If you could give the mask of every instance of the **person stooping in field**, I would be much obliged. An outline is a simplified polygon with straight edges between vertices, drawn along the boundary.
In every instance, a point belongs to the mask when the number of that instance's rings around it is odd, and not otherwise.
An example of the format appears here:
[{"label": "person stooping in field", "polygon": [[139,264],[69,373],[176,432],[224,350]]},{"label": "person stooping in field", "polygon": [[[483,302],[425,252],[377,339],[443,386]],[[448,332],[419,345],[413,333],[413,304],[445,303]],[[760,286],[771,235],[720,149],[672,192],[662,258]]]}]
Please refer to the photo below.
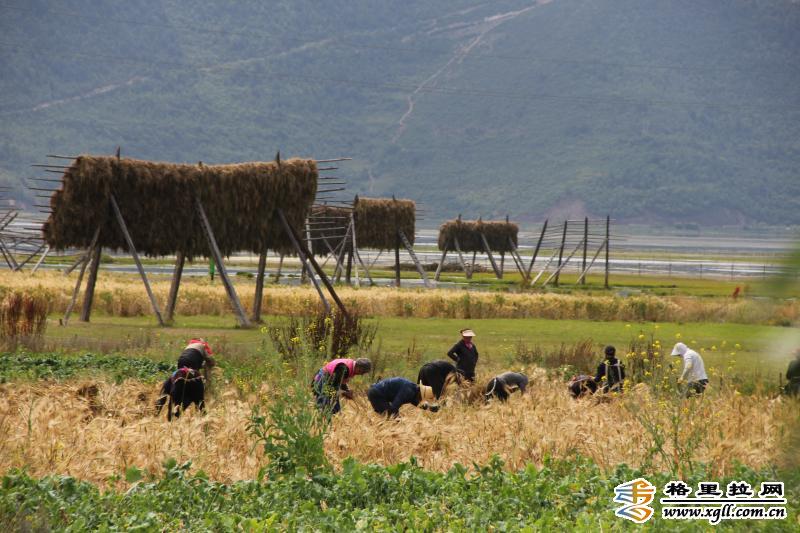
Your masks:
[{"label": "person stooping in field", "polygon": [[433,390],[434,395],[436,399],[440,399],[445,392],[448,386],[453,383],[461,383],[462,377],[454,365],[447,361],[441,360],[425,363],[419,370],[417,382],[423,385],[430,386]]},{"label": "person stooping in field", "polygon": [[179,416],[181,411],[194,403],[199,410],[204,410],[204,394],[205,390],[204,379],[201,370],[205,372],[216,365],[210,345],[203,338],[191,339],[178,358],[176,371],[163,383],[159,398],[156,403],[156,413],[158,414],[169,399],[169,406],[168,419],[172,418],[172,404],[179,406],[174,415]]},{"label": "person stooping in field", "polygon": [[353,396],[347,384],[352,377],[370,372],[372,368],[371,360],[364,358],[354,359],[340,358],[326,363],[317,373],[312,381],[312,390],[315,396],[317,407],[334,415],[340,411],[340,395],[351,400]]},{"label": "person stooping in field", "polygon": [[392,417],[398,417],[401,406],[409,404],[435,412],[439,409],[438,405],[428,404],[435,399],[433,389],[429,386],[414,383],[402,377],[393,377],[381,380],[370,387],[367,394],[369,400],[375,412]]},{"label": "person stooping in field", "polygon": [[698,353],[690,349],[683,343],[680,342],[675,344],[672,353],[673,356],[680,356],[683,361],[683,367],[679,383],[687,383],[687,397],[696,394],[703,394],[709,381],[705,370],[703,361]]},{"label": "person stooping in field", "polygon": [[598,387],[597,383],[592,376],[581,374],[572,377],[568,384],[568,388],[572,397],[578,399],[588,395],[593,394],[597,391]]},{"label": "person stooping in field", "polygon": [[484,396],[487,401],[496,398],[504,403],[514,391],[519,390],[521,394],[525,394],[526,388],[530,379],[524,374],[515,372],[506,372],[496,376],[490,380],[485,389]]},{"label": "person stooping in field", "polygon": [[594,380],[604,393],[611,392],[622,392],[625,375],[625,369],[623,364],[616,358],[616,350],[614,346],[606,346],[604,350],[605,359],[600,363]]},{"label": "person stooping in field", "polygon": [[797,350],[795,357],[789,364],[786,374],[787,383],[783,390],[785,394],[793,396],[800,396],[800,350]]},{"label": "person stooping in field", "polygon": [[473,342],[475,334],[471,329],[463,329],[460,331],[462,338],[446,353],[456,364],[457,371],[466,379],[471,382],[475,380],[475,370],[479,357],[477,348]]}]

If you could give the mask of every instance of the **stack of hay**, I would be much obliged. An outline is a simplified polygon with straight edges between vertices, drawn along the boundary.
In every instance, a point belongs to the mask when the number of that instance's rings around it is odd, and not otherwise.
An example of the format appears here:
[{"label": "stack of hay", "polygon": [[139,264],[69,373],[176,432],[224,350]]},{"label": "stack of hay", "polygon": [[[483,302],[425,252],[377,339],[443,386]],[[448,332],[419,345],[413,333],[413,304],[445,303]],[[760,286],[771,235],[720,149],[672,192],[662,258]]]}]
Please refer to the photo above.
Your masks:
[{"label": "stack of hay", "polygon": [[444,223],[440,228],[438,240],[438,248],[443,251],[446,247],[450,250],[455,250],[455,238],[457,238],[462,252],[484,252],[485,250],[481,237],[481,233],[485,236],[491,251],[496,252],[508,252],[512,251],[511,242],[516,248],[518,244],[518,224],[502,221],[466,221],[455,219]]},{"label": "stack of hay", "polygon": [[211,224],[219,247],[224,257],[241,250],[259,253],[266,248],[290,253],[294,249],[277,216],[277,209],[281,207],[292,226],[301,231],[316,194],[318,173],[314,160],[294,159],[277,162],[256,162],[210,166],[166,163],[108,157],[81,156],[64,172],[62,189],[51,196],[52,213],[43,228],[44,239],[53,249],[88,248],[97,227],[102,227],[99,243],[104,248],[128,251],[127,244],[110,207],[110,194],[114,194],[138,252],[152,257],[183,252],[188,258],[210,255],[195,201],[198,195]]}]

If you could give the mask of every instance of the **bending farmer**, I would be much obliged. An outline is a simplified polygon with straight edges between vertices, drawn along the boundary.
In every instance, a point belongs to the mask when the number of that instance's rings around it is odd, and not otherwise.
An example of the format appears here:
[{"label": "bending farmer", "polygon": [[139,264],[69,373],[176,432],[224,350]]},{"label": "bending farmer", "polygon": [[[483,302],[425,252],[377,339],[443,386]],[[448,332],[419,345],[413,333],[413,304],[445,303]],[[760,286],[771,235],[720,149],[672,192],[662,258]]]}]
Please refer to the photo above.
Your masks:
[{"label": "bending farmer", "polygon": [[434,400],[434,394],[431,387],[424,385],[418,385],[402,377],[395,377],[382,380],[371,386],[368,391],[368,398],[375,412],[397,418],[401,405],[409,404],[434,411],[438,411],[438,406],[426,403]]},{"label": "bending farmer", "polygon": [[353,376],[365,374],[371,370],[371,361],[363,357],[355,360],[342,358],[333,360],[325,364],[314,377],[312,383],[312,389],[315,396],[317,406],[322,410],[328,410],[332,415],[340,412],[340,395],[352,399],[352,393],[349,389],[347,383]]},{"label": "bending farmer", "polygon": [[683,343],[679,342],[673,347],[672,356],[680,356],[683,360],[683,368],[679,383],[687,382],[687,396],[703,393],[709,381],[705,370],[703,361],[698,353],[690,349]]}]

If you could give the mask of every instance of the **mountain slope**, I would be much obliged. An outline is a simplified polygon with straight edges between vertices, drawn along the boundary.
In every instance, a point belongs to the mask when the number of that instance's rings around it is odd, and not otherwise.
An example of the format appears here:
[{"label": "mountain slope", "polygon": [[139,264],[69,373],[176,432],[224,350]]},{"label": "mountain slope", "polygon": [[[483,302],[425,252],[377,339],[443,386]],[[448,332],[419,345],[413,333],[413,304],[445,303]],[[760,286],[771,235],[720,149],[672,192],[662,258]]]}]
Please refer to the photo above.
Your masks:
[{"label": "mountain slope", "polygon": [[617,219],[655,223],[670,222],[800,224],[800,64],[800,5],[787,1],[709,1],[573,0],[427,3],[353,2],[235,2],[222,9],[207,0],[194,2],[191,11],[175,0],[139,0],[116,3],[70,0],[53,7],[43,2],[3,7],[1,50],[0,176],[29,176],[28,164],[51,152],[111,152],[118,144],[128,156],[166,160],[218,162],[270,158],[278,148],[285,154],[355,157],[346,172],[351,192],[408,196],[425,202],[431,223],[457,215],[537,220],[545,216],[612,214]]}]

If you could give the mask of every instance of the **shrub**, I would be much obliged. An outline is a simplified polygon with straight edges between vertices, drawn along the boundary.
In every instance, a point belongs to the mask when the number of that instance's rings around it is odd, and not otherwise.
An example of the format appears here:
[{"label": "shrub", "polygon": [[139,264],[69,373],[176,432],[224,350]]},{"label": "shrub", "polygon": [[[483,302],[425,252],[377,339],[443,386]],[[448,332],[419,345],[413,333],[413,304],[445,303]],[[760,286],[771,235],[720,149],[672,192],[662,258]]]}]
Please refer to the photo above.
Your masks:
[{"label": "shrub", "polygon": [[15,350],[20,344],[33,349],[41,347],[42,339],[46,326],[46,320],[48,309],[47,300],[40,296],[36,296],[25,292],[13,291],[7,294],[0,304],[0,342],[6,350]]}]

